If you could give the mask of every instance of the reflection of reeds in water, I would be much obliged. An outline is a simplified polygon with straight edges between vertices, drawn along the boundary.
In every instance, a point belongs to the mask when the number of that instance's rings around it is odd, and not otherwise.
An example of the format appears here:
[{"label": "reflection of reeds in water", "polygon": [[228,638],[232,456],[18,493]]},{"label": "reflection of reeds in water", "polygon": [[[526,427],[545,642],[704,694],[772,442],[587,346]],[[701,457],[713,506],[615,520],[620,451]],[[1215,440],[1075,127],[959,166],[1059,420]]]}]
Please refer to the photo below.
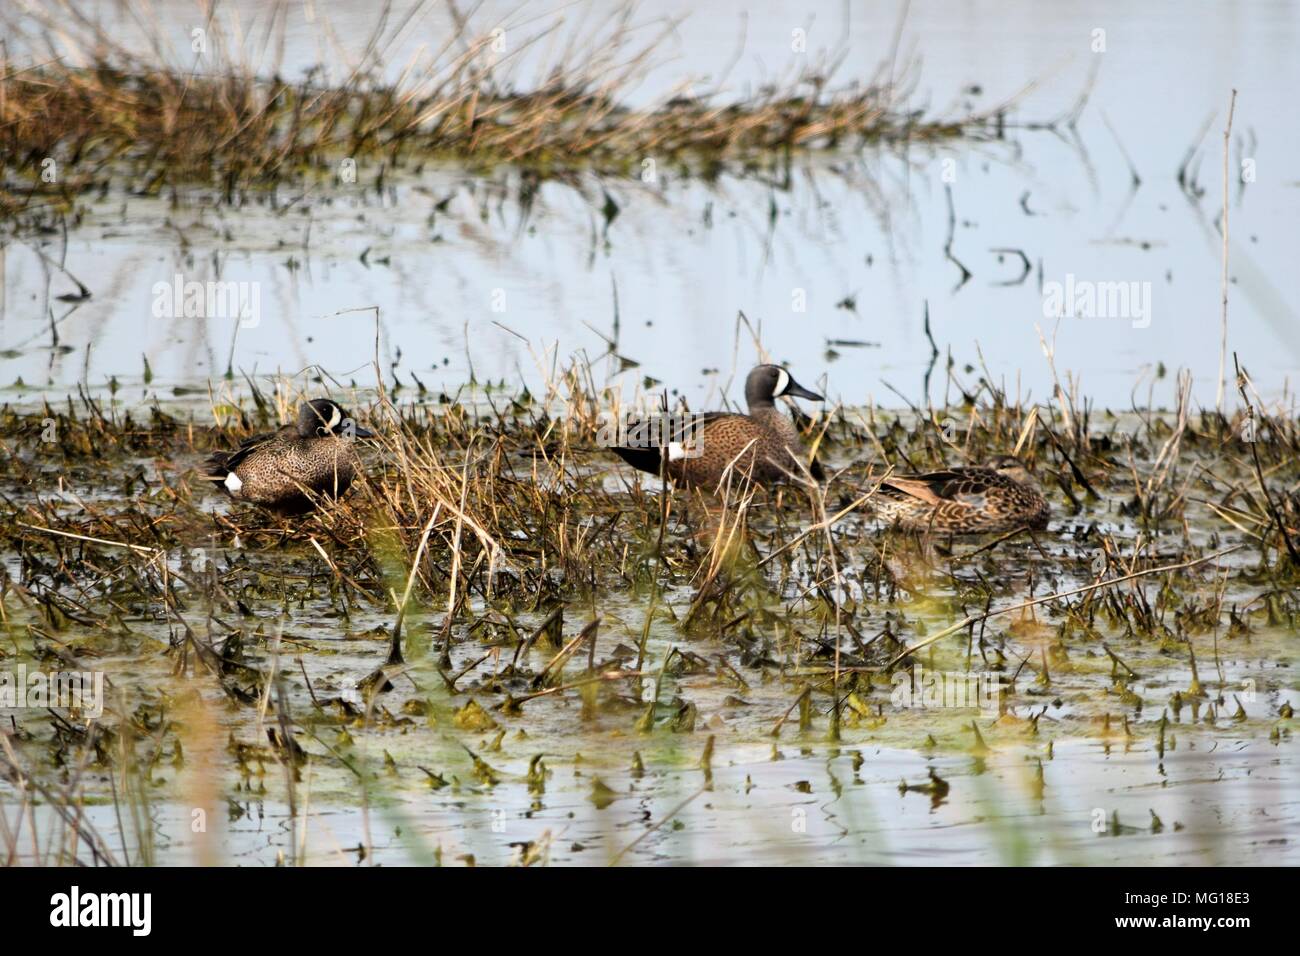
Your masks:
[{"label": "reflection of reeds in water", "polygon": [[[11,177],[0,196],[10,215],[39,198],[59,204],[117,174],[136,192],[154,194],[179,183],[204,183],[232,202],[248,189],[342,174],[343,160],[383,167],[441,157],[480,166],[520,163],[542,178],[587,168],[640,177],[649,161],[710,170],[731,159],[776,163],[792,149],[853,145],[867,140],[950,136],[983,129],[987,117],[972,116],[960,121],[926,121],[902,105],[908,88],[895,77],[834,87],[831,77],[845,53],[815,62],[782,83],[732,102],[682,89],[643,109],[626,106],[628,95],[644,77],[676,23],[652,24],[653,32],[632,22],[632,4],[596,18],[531,80],[517,75],[524,56],[541,53],[562,25],[510,27],[509,52],[499,51],[496,26],[479,33],[463,18],[427,57],[412,60],[394,81],[384,77],[383,59],[407,39],[421,2],[399,16],[388,5],[376,14],[376,28],[341,80],[317,68],[297,83],[280,78],[277,65],[252,64],[237,19],[215,5],[205,11],[205,51],[188,64],[172,63],[158,28],[143,27],[148,52],[140,54],[66,0],[29,12],[20,33],[31,48],[56,54],[25,63],[0,62],[0,145]],[[261,48],[280,48],[288,4],[276,3]],[[127,2],[122,16],[143,25],[153,21],[147,7]],[[62,171],[50,183],[42,175],[47,158]]]},{"label": "reflection of reeds in water", "polygon": [[[55,736],[53,742],[56,759],[65,758],[64,773],[47,779],[43,767],[20,756],[8,734],[0,733],[0,779],[11,788],[11,795],[0,802],[0,862],[4,865],[73,866],[154,865],[156,852],[152,797],[154,763],[140,758],[140,737],[129,720],[119,721],[111,731],[98,721],[69,720],[51,710]],[[88,806],[112,806],[111,824],[92,822],[88,810]],[[94,780],[105,766],[110,768],[108,797],[101,796]]]}]

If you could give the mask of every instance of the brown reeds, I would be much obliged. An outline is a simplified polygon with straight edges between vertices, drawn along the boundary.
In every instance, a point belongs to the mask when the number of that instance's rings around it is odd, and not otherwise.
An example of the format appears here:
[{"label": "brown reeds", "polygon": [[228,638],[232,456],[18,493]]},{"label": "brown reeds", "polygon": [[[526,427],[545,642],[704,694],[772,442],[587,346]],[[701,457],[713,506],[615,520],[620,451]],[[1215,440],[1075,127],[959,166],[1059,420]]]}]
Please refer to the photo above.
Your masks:
[{"label": "brown reeds", "polygon": [[[1240,371],[1244,415],[1193,414],[1181,380],[1173,413],[1093,414],[1066,389],[1034,406],[948,368],[962,404],[897,413],[835,407],[805,430],[832,479],[821,489],[756,490],[738,473],[713,497],[671,490],[629,471],[598,447],[602,412],[617,407],[617,388],[583,359],[553,366],[534,395],[467,390],[456,401],[399,403],[386,391],[333,392],[380,436],[365,453],[366,477],[345,498],[293,523],[216,503],[191,471],[207,452],[289,420],[298,401],[321,393],[309,377],[222,385],[208,409],[111,409],[86,396],[29,412],[0,408],[0,482],[12,517],[0,522],[0,546],[15,559],[3,582],[1,656],[77,668],[96,657],[133,662],[109,675],[127,691],[136,667],[158,666],[225,713],[233,728],[222,769],[254,793],[269,777],[301,817],[313,801],[310,767],[340,769],[378,803],[375,775],[448,787],[444,766],[350,748],[347,742],[400,727],[473,746],[476,763],[461,772],[488,788],[505,776],[485,763],[506,729],[595,722],[644,742],[697,729],[701,688],[746,696],[751,732],[790,734],[796,709],[802,738],[849,739],[882,727],[891,672],[936,654],[1007,675],[1004,724],[1049,686],[1089,722],[1106,711],[1106,694],[1070,693],[1093,657],[1121,702],[1134,701],[1129,682],[1170,661],[1195,670],[1176,702],[1209,707],[1224,693],[1219,643],[1294,624],[1299,426],[1294,409],[1262,403]],[[0,858],[89,863],[149,861],[148,796],[160,765],[183,758],[166,696],[108,707],[100,719],[26,714],[4,733],[0,769],[13,799],[0,819]],[[884,533],[865,510],[887,470],[973,462],[1016,450],[1050,495],[1057,521],[1047,534],[964,544]],[[291,622],[325,615],[361,645],[361,661],[321,673],[317,637]],[[131,845],[124,851],[78,821],[87,794],[116,801]],[[56,845],[29,846],[31,801],[58,804],[67,832]],[[111,767],[113,790],[98,794],[82,773],[67,787],[46,775],[49,765]],[[286,857],[302,862],[306,843]],[[154,462],[146,481],[137,462]]]},{"label": "brown reeds", "polygon": [[196,184],[228,202],[239,201],[249,189],[354,181],[379,187],[391,170],[450,159],[479,169],[508,162],[538,178],[588,169],[615,176],[642,176],[647,164],[713,174],[722,163],[778,163],[793,150],[849,147],[875,140],[915,140],[986,132],[991,118],[924,119],[902,106],[908,88],[896,81],[834,83],[833,75],[843,57],[808,65],[788,80],[739,99],[676,91],[647,106],[630,107],[627,94],[657,57],[657,49],[674,24],[634,27],[628,5],[596,20],[586,41],[571,44],[565,57],[532,82],[517,75],[519,61],[549,30],[511,38],[508,55],[496,52],[497,31],[476,35],[463,20],[450,35],[437,37],[426,62],[409,64],[395,79],[387,79],[380,62],[399,36],[383,15],[361,61],[335,81],[318,69],[293,82],[260,64],[253,65],[215,5],[206,18],[205,52],[190,63],[169,63],[163,42],[154,36],[142,55],[64,1],[26,11],[28,19],[10,25],[32,53],[25,62],[0,61],[0,157],[7,172],[0,198],[5,213],[52,206],[65,209],[79,193],[115,182],[142,196]]}]

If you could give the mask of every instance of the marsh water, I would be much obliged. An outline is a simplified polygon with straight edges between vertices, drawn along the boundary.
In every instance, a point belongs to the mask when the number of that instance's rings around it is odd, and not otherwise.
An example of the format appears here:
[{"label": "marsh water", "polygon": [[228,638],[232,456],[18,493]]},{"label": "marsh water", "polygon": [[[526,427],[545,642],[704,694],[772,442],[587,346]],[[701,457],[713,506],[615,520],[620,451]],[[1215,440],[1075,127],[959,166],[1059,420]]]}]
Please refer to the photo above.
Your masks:
[{"label": "marsh water", "polygon": [[[1193,401],[1213,406],[1219,372],[1222,130],[1231,89],[1239,91],[1230,154],[1230,341],[1266,401],[1285,400],[1300,358],[1294,225],[1300,215],[1300,138],[1292,98],[1300,11],[1291,3],[1220,3],[1189,15],[1179,2],[1053,7],[1031,2],[884,4],[745,2],[694,6],[673,1],[639,11],[648,31],[680,15],[635,97],[652,104],[686,79],[736,96],[798,68],[791,31],[803,29],[811,55],[847,42],[845,81],[919,57],[909,102],[928,113],[957,116],[1015,98],[1004,137],[795,157],[788,183],[728,173],[709,183],[660,166],[653,181],[587,176],[543,183],[525,198],[517,169],[389,171],[380,190],[363,164],[356,183],[224,207],[199,190],[178,199],[105,194],[66,235],[10,236],[0,247],[0,388],[7,403],[27,409],[85,388],[117,415],[158,402],[182,419],[210,415],[209,388],[246,405],[239,374],[294,376],[314,365],[340,386],[372,386],[375,349],[386,377],[454,395],[471,379],[538,391],[567,357],[586,354],[610,383],[671,388],[705,408],[755,359],[745,313],[771,356],[848,408],[900,408],[949,391],[922,322],[965,382],[986,375],[1012,395],[1046,402],[1055,382],[1043,341],[1053,344],[1056,375],[1100,408],[1173,406],[1175,370],[1191,370]],[[693,601],[689,582],[679,582],[650,624],[646,669],[672,664],[657,691],[666,728],[642,735],[632,728],[655,687],[652,679],[586,713],[578,693],[537,698],[519,716],[497,711],[495,644],[469,640],[452,649],[453,694],[432,664],[441,608],[427,607],[410,630],[409,667],[361,727],[342,704],[298,742],[310,754],[293,781],[261,746],[275,717],[201,693],[166,648],[173,623],[131,618],[130,640],[88,644],[144,736],[178,714],[185,750],[149,770],[139,824],[123,825],[112,772],[92,771],[82,814],[128,859],[166,863],[680,863],[1211,864],[1296,863],[1299,778],[1287,711],[1299,703],[1293,622],[1272,616],[1231,640],[1216,627],[1195,639],[1200,678],[1222,702],[1170,704],[1196,681],[1187,655],[1120,632],[1107,640],[1136,676],[1117,682],[1115,663],[1094,647],[1071,646],[1009,711],[893,705],[886,684],[830,739],[826,702],[781,724],[807,675],[748,669],[734,643],[683,636],[674,623]],[[367,610],[341,620],[333,602],[308,596],[288,607],[261,607],[247,659],[283,674],[284,710],[300,714],[349,695],[386,654],[393,614]],[[1094,546],[1072,537],[1090,524],[1130,542],[1140,536],[1112,501],[1097,501],[1033,541],[1015,540],[977,562],[1015,601],[1036,576],[1058,591],[1087,582]],[[277,68],[290,75],[318,62],[346,71],[353,39],[369,32],[366,5],[321,0],[288,9]],[[56,475],[42,496],[127,510],[137,473],[154,484],[198,463],[195,453],[162,464],[148,457]],[[155,317],[156,286],[176,277],[255,283],[261,308],[255,322]],[[634,592],[570,610],[565,640],[598,613],[601,660],[625,667],[646,619],[645,595]],[[1047,283],[1137,283],[1126,314],[1056,320],[1043,312]],[[474,22],[525,32],[556,17],[578,31],[603,5],[487,2]],[[1046,671],[1054,620],[1043,610],[998,622],[999,636]],[[17,861],[51,860],[64,837],[50,799],[29,806]],[[1248,561],[1229,558],[1201,595],[1246,608],[1260,600]],[[937,571],[908,612],[918,636],[953,623],[948,582]],[[421,7],[390,58],[395,70],[448,27],[446,7]],[[182,59],[197,13],[181,0],[152,6]],[[934,674],[970,673],[969,646],[958,637],[919,656]],[[307,545],[286,551],[281,574],[314,586],[323,566]],[[1201,507],[1191,533],[1211,551],[1239,530]],[[115,2],[88,5],[128,43],[136,26]],[[236,540],[203,539],[226,568],[245,561]],[[256,36],[258,3],[230,4]],[[92,292],[83,302],[59,299],[76,288],[54,260]],[[3,555],[10,576],[22,574],[16,544]],[[20,509],[32,490],[0,489]],[[519,611],[520,625],[538,626],[545,614]],[[556,652],[533,647],[535,670]]]},{"label": "marsh water", "polygon": [[[1291,98],[1300,15],[1294,2],[1212,3],[1190,17],[1176,1],[1049,6],[1029,1],[937,3],[742,2],[646,5],[633,17],[647,41],[673,23],[631,99],[654,104],[684,85],[734,99],[845,48],[839,81],[871,80],[882,67],[907,78],[907,107],[950,118],[1012,102],[1003,139],[796,159],[788,183],[726,174],[706,185],[661,163],[652,182],[603,176],[543,183],[521,203],[519,174],[506,168],[482,177],[460,169],[387,170],[382,191],[364,161],[351,188],[329,184],[237,208],[106,195],[71,234],[3,245],[0,381],[14,400],[142,379],[147,357],[154,390],[201,385],[230,369],[295,372],[313,363],[344,377],[373,354],[373,312],[382,312],[385,359],[434,388],[454,391],[470,377],[538,386],[550,353],[603,355],[609,338],[639,367],[625,381],[648,376],[700,402],[717,393],[717,375],[751,359],[737,352],[736,313],[759,323],[769,352],[849,405],[917,401],[932,349],[923,329],[926,304],[937,347],[1023,394],[1046,399],[1053,385],[1039,333],[1055,345],[1057,372],[1104,408],[1143,404],[1161,370],[1191,369],[1198,401],[1215,401],[1219,368],[1223,128],[1232,89],[1239,91],[1230,150],[1230,349],[1239,352],[1267,398],[1280,396],[1300,360],[1293,245],[1300,208],[1300,135]],[[369,6],[336,1],[285,5],[283,41],[262,49],[267,7],[243,1],[218,8],[237,15],[249,61],[292,78],[314,63],[344,75],[375,25]],[[485,34],[500,26],[508,44],[555,26],[556,40],[519,51],[520,87],[618,8],[607,3],[492,3],[476,4],[473,23]],[[236,332],[230,320],[156,319],[154,285],[184,279],[257,282],[262,320]],[[1044,316],[1044,285],[1069,282],[1138,284],[1124,315],[1057,319]],[[385,60],[393,77],[438,46],[450,27],[447,5],[396,6],[392,23],[413,12]],[[167,58],[201,72],[188,44],[199,12],[186,0],[151,5]],[[119,42],[144,47],[140,17],[114,0],[86,5]],[[87,284],[94,297],[72,306],[56,298],[77,289],[33,250],[35,244]],[[946,257],[951,197],[953,255],[972,276]],[[792,31],[804,30],[805,53],[792,53]],[[1055,130],[1017,128],[1053,121]]]},{"label": "marsh water", "polygon": [[[21,754],[82,797],[77,819],[105,834],[119,861],[267,865],[614,863],[1246,864],[1295,861],[1297,771],[1290,715],[1297,703],[1293,597],[1272,594],[1246,555],[1219,557],[1176,598],[1158,578],[1133,582],[1130,601],[1169,603],[1166,613],[1193,620],[1204,601],[1242,611],[1230,627],[1200,626],[1184,645],[1108,625],[1089,639],[1071,638],[1060,606],[1021,610],[955,636],[916,653],[914,667],[857,686],[834,733],[826,696],[799,696],[834,667],[829,645],[819,641],[802,558],[764,582],[743,630],[684,628],[699,581],[674,579],[652,607],[643,589],[607,590],[567,607],[557,637],[518,648],[499,623],[506,612],[518,634],[543,625],[549,614],[517,599],[475,604],[439,664],[445,615],[436,598],[422,600],[405,619],[405,665],[367,711],[366,677],[388,654],[393,612],[339,603],[331,585],[327,526],[308,524],[293,538],[209,494],[193,504],[237,522],[195,524],[163,558],[174,572],[193,572],[196,553],[248,604],[235,621],[187,582],[177,615],[113,586],[102,631],[33,616],[29,602],[6,598],[9,637],[0,664],[12,671],[33,636],[45,647],[75,648],[82,663],[110,675],[105,709],[120,734],[137,734],[130,773],[119,758],[72,759],[64,733],[33,710],[9,710]],[[865,576],[845,578],[863,636],[841,639],[844,666],[885,662],[894,649],[874,631],[895,629],[911,643],[955,621],[960,587],[991,577],[999,605],[1029,596],[1023,581],[1060,594],[1096,575],[1096,529],[1118,542],[1141,537],[1112,498],[1058,516],[1047,533],[988,549],[982,541],[956,545],[949,563],[914,542],[892,542],[909,590],[881,601]],[[130,528],[141,518],[165,525],[178,517],[156,493],[131,505],[103,488],[141,479],[172,484],[194,462],[182,454],[164,463],[140,459],[66,473],[56,509],[74,530],[81,504]],[[69,572],[74,613],[99,612],[87,596],[124,569],[106,550],[76,541],[53,566],[41,557],[49,539],[14,529],[29,557],[6,553],[7,572],[31,588],[76,553],[93,563]],[[15,862],[60,860],[69,832],[48,791],[7,822],[20,835]],[[591,665],[570,659],[553,684],[530,681],[596,617],[600,621]],[[1240,544],[1232,524],[1196,505],[1188,548]],[[866,516],[850,515],[836,526],[841,548],[862,559],[883,539]],[[231,668],[215,682],[179,641],[183,628],[207,633]],[[632,671],[645,627],[645,681],[611,681],[590,699],[581,688],[590,676]],[[626,480],[608,463],[578,473],[623,501]],[[301,760],[285,763],[273,745],[282,714],[293,723]],[[755,518],[757,548],[770,553],[781,539],[773,518]],[[1001,702],[970,686],[978,677],[1016,690]],[[696,533],[684,516],[667,529],[675,543]],[[28,515],[31,491],[14,491]],[[654,728],[642,725],[651,700]]]}]

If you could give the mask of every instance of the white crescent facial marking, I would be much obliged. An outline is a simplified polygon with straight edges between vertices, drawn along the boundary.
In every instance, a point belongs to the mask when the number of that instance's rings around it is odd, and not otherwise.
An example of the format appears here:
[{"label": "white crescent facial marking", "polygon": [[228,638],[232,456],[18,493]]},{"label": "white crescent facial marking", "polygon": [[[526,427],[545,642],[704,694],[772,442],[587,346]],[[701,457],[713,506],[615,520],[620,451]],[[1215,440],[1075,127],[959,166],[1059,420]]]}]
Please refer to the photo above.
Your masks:
[{"label": "white crescent facial marking", "polygon": [[327,425],[327,431],[332,432],[340,423],[342,419],[341,409],[336,405],[331,405],[331,417]]},{"label": "white crescent facial marking", "polygon": [[790,383],[790,374],[784,369],[778,369],[779,373],[777,383],[773,393],[773,398],[783,395]]},{"label": "white crescent facial marking", "polygon": [[242,482],[236,474],[232,471],[225,476],[224,485],[231,494],[237,494],[242,488]]},{"label": "white crescent facial marking", "polygon": [[670,462],[680,460],[687,456],[686,449],[682,443],[673,441],[668,444],[668,458]]}]

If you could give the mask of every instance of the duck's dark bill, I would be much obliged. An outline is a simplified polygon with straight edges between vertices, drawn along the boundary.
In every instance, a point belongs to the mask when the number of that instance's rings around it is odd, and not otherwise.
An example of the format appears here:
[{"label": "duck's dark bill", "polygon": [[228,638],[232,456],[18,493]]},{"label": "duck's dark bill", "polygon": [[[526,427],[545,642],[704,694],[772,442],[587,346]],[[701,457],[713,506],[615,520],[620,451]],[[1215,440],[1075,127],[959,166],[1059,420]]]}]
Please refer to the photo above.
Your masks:
[{"label": "duck's dark bill", "polygon": [[824,401],[824,397],[806,388],[791,380],[791,381],[784,394],[793,397],[803,398],[812,401]]},{"label": "duck's dark bill", "polygon": [[376,437],[373,432],[359,425],[354,425],[353,436],[359,439]]}]

